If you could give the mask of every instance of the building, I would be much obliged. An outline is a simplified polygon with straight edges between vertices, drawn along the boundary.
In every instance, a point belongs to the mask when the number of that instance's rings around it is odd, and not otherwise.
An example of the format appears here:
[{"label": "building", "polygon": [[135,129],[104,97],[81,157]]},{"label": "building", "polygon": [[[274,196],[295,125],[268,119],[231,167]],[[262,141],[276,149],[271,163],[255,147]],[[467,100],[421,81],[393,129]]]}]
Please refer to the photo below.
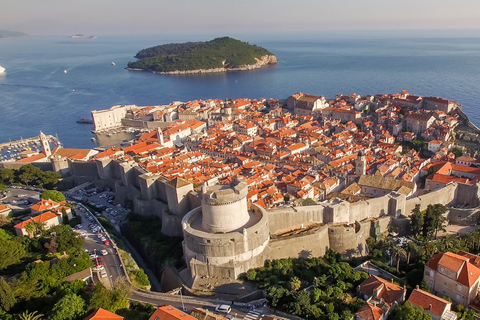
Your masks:
[{"label": "building", "polygon": [[431,113],[427,113],[423,112],[424,113],[415,113],[411,114],[406,117],[406,128],[410,130],[417,135],[420,134],[432,126],[435,121],[434,117]]},{"label": "building", "polygon": [[434,255],[425,266],[424,277],[432,293],[443,296],[449,297],[456,303],[460,303],[466,306],[476,298],[479,289],[480,275],[480,271],[477,262],[480,257],[464,252],[457,254],[449,252]]},{"label": "building", "polygon": [[436,296],[432,294],[419,289],[417,285],[417,288],[413,290],[408,300],[411,304],[415,307],[421,308],[424,312],[432,316],[434,320],[457,320],[457,314],[451,310],[452,303]]},{"label": "building", "polygon": [[378,306],[376,302],[371,303],[369,302],[365,302],[355,314],[355,320],[386,320],[388,317],[388,312],[386,311],[390,311],[390,310],[389,306],[385,304],[387,303],[378,304]]},{"label": "building", "polygon": [[149,320],[196,320],[195,318],[174,307],[170,306],[164,306],[157,308],[157,310],[150,316]]},{"label": "building", "polygon": [[45,227],[43,228],[47,229],[57,225],[61,224],[62,220],[62,215],[56,214],[50,211],[45,212],[39,215],[24,221],[14,226],[15,231],[18,237],[19,236],[29,236],[28,232],[24,229],[29,223],[34,222],[45,223]]},{"label": "building", "polygon": [[380,301],[381,300],[385,301],[391,305],[404,303],[406,296],[406,288],[394,284],[393,279],[389,281],[374,275],[372,275],[361,283],[357,288],[357,295],[361,298],[366,301],[376,300]]},{"label": "building", "polygon": [[55,208],[60,207],[60,203],[58,203],[52,200],[41,200],[31,206],[30,207],[31,212],[34,214],[44,212],[48,210],[51,210]]},{"label": "building", "polygon": [[382,196],[388,194],[393,191],[409,196],[415,192],[416,188],[415,182],[394,179],[394,178],[383,177],[379,175],[361,175],[358,184],[361,189],[361,194],[372,197],[377,197]]},{"label": "building", "polygon": [[313,111],[320,110],[328,107],[328,103],[325,97],[301,93],[297,93],[287,98],[287,108],[293,112],[298,115],[311,115]]},{"label": "building", "polygon": [[126,106],[124,105],[117,105],[110,108],[111,109],[99,110],[100,111],[94,110],[91,113],[94,124],[94,131],[103,131],[113,129],[122,126],[122,119],[126,117],[127,111],[132,109],[133,105]]},{"label": "building", "polygon": [[104,309],[100,308],[99,309],[91,314],[85,318],[83,319],[86,320],[123,320],[123,316],[117,315]]},{"label": "building", "polygon": [[354,121],[361,118],[361,113],[353,109],[349,108],[348,108],[327,107],[327,108],[322,109],[322,115],[323,119],[337,119],[344,122],[345,122],[351,121],[356,122]]},{"label": "building", "polygon": [[357,287],[357,295],[366,301],[354,316],[358,320],[383,320],[388,318],[388,316],[395,305],[403,303],[405,301],[406,289],[394,284],[393,280],[390,282],[374,275],[372,275]]},{"label": "building", "polygon": [[0,204],[0,216],[2,216],[6,217],[10,214],[11,210],[7,205]]},{"label": "building", "polygon": [[446,100],[442,98],[434,97],[424,97],[423,100],[423,107],[426,109],[434,110],[438,110],[442,111],[446,113],[449,113],[458,107],[458,103],[453,101]]}]

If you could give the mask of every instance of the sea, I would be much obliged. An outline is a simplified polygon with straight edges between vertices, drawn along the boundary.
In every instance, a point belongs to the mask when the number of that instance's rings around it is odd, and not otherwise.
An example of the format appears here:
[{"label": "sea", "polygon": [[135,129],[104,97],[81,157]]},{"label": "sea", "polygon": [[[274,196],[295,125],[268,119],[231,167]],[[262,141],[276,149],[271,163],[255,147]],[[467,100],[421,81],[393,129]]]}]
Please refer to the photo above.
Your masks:
[{"label": "sea", "polygon": [[[127,63],[135,60],[134,55],[141,49],[165,43],[183,42],[172,36],[157,35],[100,36],[96,39],[71,39],[66,36],[43,36],[24,38],[0,39],[0,63],[7,71],[0,75],[0,143],[36,136],[42,131],[46,134],[57,136],[64,146],[70,148],[94,148],[99,140],[91,141],[93,125],[75,123],[80,117],[91,118],[91,111],[105,109],[117,104],[135,104],[140,106],[168,104],[174,101],[186,101],[199,99],[254,98],[266,98],[285,99],[296,91],[333,98],[340,93],[375,94],[399,92],[403,90],[422,96],[437,96],[459,102],[474,124],[480,125],[480,37],[474,35],[450,37],[446,35],[424,36],[324,37],[258,37],[247,42],[266,48],[277,56],[278,64],[258,70],[204,75],[156,75],[151,73],[125,70]],[[103,138],[104,144],[108,144],[108,139]]]}]

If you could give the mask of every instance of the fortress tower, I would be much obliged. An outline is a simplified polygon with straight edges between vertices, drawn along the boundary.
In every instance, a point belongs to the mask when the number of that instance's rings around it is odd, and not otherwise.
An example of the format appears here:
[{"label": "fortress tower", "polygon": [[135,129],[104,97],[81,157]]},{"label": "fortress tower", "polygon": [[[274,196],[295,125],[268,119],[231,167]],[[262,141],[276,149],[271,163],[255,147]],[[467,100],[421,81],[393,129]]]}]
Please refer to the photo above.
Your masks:
[{"label": "fortress tower", "polygon": [[214,233],[220,232],[225,233],[239,228],[246,224],[249,220],[246,197],[248,192],[247,184],[238,180],[234,176],[233,181],[230,185],[217,185],[210,187],[203,186],[201,191],[202,211],[202,226],[206,231]]},{"label": "fortress tower", "polygon": [[261,254],[267,246],[269,241],[269,233],[268,216],[263,208],[252,204],[252,210],[248,210],[246,197],[248,188],[246,183],[234,177],[229,185],[204,186],[200,192],[201,206],[189,211],[182,220],[184,240],[183,246],[185,259],[191,275],[193,279],[198,275],[210,277],[219,277],[231,279],[236,279],[242,273],[253,267],[262,266],[264,260]]}]

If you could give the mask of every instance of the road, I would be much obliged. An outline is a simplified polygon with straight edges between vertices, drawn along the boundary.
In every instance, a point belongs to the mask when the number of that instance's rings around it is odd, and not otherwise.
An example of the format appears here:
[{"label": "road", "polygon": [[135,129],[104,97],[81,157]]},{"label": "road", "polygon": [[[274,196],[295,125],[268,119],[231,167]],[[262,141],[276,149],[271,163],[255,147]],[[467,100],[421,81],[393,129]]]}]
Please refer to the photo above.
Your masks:
[{"label": "road", "polygon": [[[170,305],[179,309],[186,308],[187,312],[189,313],[193,310],[191,309],[200,307],[216,314],[215,307],[223,303],[214,301],[213,299],[203,299],[195,297],[182,297],[177,295],[173,295],[170,297],[164,297],[166,296],[159,297],[154,294],[145,293],[141,291],[134,291],[130,297],[131,300],[147,303],[157,306],[166,305]],[[265,314],[270,314],[268,308],[249,309],[236,306],[231,306],[232,310],[229,314],[235,319],[240,320],[261,320]],[[183,298],[183,304],[181,303]]]},{"label": "road", "polygon": [[[115,282],[119,277],[125,276],[123,271],[120,267],[120,260],[115,250],[112,245],[106,245],[100,240],[96,234],[91,232],[88,226],[90,222],[86,217],[86,213],[82,212],[79,208],[85,208],[87,213],[92,216],[92,213],[88,211],[88,208],[86,208],[82,205],[78,204],[75,209],[76,214],[82,217],[82,228],[78,230],[75,229],[75,232],[81,233],[85,233],[85,240],[83,248],[88,250],[90,254],[95,253],[103,259],[104,267],[107,272],[107,283]],[[103,257],[100,252],[103,248],[109,253]],[[94,271],[94,273],[97,273],[97,277],[99,277],[99,273]]]}]

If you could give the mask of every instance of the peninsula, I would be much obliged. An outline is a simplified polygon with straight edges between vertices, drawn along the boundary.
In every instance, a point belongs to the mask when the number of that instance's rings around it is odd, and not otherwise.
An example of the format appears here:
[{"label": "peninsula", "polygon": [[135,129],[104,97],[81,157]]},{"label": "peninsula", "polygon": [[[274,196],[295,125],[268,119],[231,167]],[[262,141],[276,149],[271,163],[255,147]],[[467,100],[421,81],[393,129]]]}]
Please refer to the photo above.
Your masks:
[{"label": "peninsula", "polygon": [[277,60],[275,55],[263,48],[253,45],[228,37],[222,37],[206,42],[197,42],[177,43],[161,45],[141,50],[135,57],[140,60],[128,63],[127,70],[136,70],[147,71],[160,74],[181,74],[208,73],[232,71],[251,70],[263,67],[269,64],[276,64]]},{"label": "peninsula", "polygon": [[2,30],[0,30],[0,39],[13,38],[25,37],[29,37],[29,35],[25,33],[16,31]]}]

